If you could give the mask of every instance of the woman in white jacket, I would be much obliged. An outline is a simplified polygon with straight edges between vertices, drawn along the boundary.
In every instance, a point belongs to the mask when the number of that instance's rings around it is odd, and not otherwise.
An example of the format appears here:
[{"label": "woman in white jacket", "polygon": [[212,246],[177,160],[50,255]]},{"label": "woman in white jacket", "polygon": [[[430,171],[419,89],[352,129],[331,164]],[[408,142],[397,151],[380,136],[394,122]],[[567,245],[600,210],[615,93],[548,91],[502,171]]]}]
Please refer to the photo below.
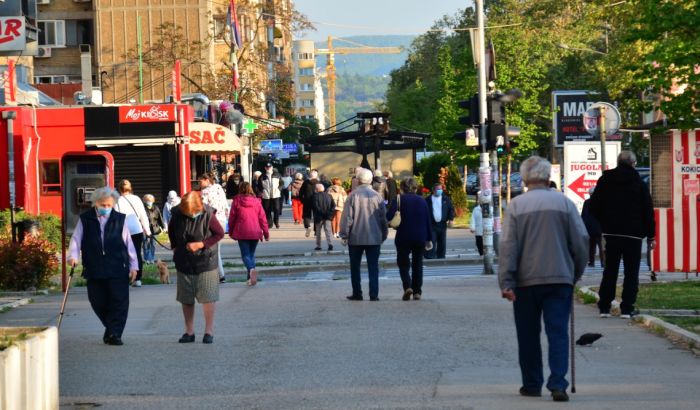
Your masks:
[{"label": "woman in white jacket", "polygon": [[470,224],[470,231],[475,234],[477,250],[478,250],[480,256],[483,256],[483,223],[481,205],[477,204],[472,211],[472,214]]},{"label": "woman in white jacket", "polygon": [[139,197],[134,195],[130,181],[125,179],[119,183],[118,188],[120,196],[114,207],[115,210],[126,215],[125,221],[133,242],[137,254],[138,266],[138,271],[136,280],[133,286],[141,288],[142,282],[141,282],[143,266],[143,252],[142,247],[144,236],[151,237],[148,217],[143,203]]}]

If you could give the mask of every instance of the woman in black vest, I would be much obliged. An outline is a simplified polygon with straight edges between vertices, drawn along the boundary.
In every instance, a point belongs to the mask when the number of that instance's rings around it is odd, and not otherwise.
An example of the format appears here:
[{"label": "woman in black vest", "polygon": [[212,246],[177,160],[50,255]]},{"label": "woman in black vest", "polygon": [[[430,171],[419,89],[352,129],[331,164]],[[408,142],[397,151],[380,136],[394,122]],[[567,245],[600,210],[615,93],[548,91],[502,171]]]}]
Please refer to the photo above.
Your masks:
[{"label": "woman in black vest", "polygon": [[217,219],[213,208],[204,205],[198,192],[190,192],[183,196],[181,203],[172,210],[172,216],[168,228],[168,233],[174,254],[173,258],[177,272],[177,301],[181,303],[185,322],[185,332],[179,340],[180,343],[190,343],[195,341],[194,326],[195,299],[202,304],[205,320],[205,333],[203,339],[203,343],[209,344],[213,342],[213,322],[215,310],[215,303],[219,298],[218,249],[217,244],[224,236],[224,231]]},{"label": "woman in black vest", "polygon": [[119,196],[116,191],[108,187],[96,189],[91,197],[94,207],[81,214],[72,236],[69,249],[68,263],[72,266],[76,266],[82,252],[83,276],[87,281],[88,298],[94,311],[105,327],[103,343],[113,345],[123,345],[121,338],[127,320],[129,303],[129,284],[136,279],[138,268],[137,254],[128,229],[125,224],[125,215],[111,210]]}]

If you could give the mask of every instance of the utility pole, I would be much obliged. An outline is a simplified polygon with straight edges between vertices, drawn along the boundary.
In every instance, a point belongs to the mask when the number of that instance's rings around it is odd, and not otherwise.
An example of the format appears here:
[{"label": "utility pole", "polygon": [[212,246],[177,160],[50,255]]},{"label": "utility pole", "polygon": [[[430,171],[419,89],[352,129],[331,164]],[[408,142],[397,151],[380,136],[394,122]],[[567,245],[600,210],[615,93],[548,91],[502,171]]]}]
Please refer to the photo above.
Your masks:
[{"label": "utility pole", "polygon": [[483,274],[488,275],[494,274],[493,264],[494,258],[494,243],[493,232],[494,224],[492,203],[493,199],[492,188],[492,177],[489,154],[487,148],[488,133],[487,126],[487,88],[485,50],[485,31],[484,0],[476,0],[477,16],[477,47],[475,51],[478,56],[478,84],[479,128],[481,150],[479,174],[481,191],[479,198],[479,202],[482,209],[483,222],[484,268]]},{"label": "utility pole", "polygon": [[607,107],[601,104],[599,108],[600,136],[601,150],[601,177],[606,168],[606,140],[607,136],[606,121],[606,111]]}]

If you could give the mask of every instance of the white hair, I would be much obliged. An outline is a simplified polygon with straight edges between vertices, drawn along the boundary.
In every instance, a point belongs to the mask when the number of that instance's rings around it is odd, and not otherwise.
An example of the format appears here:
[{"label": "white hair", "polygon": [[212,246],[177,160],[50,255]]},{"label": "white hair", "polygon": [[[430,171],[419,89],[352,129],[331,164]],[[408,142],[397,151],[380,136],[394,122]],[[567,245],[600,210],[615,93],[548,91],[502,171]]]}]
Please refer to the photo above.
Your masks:
[{"label": "white hair", "polygon": [[314,170],[310,172],[310,179],[314,179],[318,178],[318,172],[315,170]]},{"label": "white hair", "polygon": [[636,165],[637,159],[636,161],[636,156],[633,152],[628,150],[625,150],[620,152],[617,158],[617,164],[620,165],[627,165],[633,167]]},{"label": "white hair", "polygon": [[385,170],[384,172],[384,176],[388,178],[393,178],[393,174],[392,171],[388,170]]},{"label": "white hair", "polygon": [[255,171],[254,174],[256,176],[261,176],[262,174],[262,172],[260,171]]},{"label": "white hair", "polygon": [[382,171],[380,169],[376,169],[374,172],[374,176],[378,177],[382,177],[383,175]]},{"label": "white hair", "polygon": [[303,175],[300,173],[296,173],[295,175],[295,179],[298,180],[303,180]]},{"label": "white hair", "polygon": [[356,176],[358,180],[361,184],[369,184],[372,182],[373,176],[372,172],[370,170],[366,169],[360,169],[362,170],[358,171]]},{"label": "white hair", "polygon": [[316,192],[324,192],[325,190],[325,186],[323,184],[319,183],[315,185],[315,188]]},{"label": "white hair", "polygon": [[533,156],[522,162],[520,169],[521,178],[526,185],[533,183],[548,183],[550,179],[551,169],[551,163],[542,157],[537,156]]},{"label": "white hair", "polygon": [[94,203],[98,201],[110,197],[114,198],[115,203],[119,199],[120,195],[116,190],[110,187],[106,186],[97,189],[93,192],[90,198],[91,202]]}]

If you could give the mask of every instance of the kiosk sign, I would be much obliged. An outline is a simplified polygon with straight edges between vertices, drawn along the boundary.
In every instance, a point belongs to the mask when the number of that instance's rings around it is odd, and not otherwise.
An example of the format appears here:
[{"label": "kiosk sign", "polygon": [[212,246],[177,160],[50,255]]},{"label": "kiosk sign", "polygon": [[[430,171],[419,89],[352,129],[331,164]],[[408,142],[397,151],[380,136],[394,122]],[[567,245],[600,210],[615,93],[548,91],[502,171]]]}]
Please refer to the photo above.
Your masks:
[{"label": "kiosk sign", "polygon": [[18,17],[12,17],[2,16],[0,19],[0,51],[23,51],[26,47],[26,26],[25,22],[26,20],[24,16]]},{"label": "kiosk sign", "polygon": [[[580,213],[584,202],[589,196],[589,190],[596,185],[598,180],[602,174],[600,154],[601,145],[597,142],[565,142],[564,147],[564,185],[561,189],[567,197],[575,203]],[[616,167],[617,157],[621,149],[621,142],[606,142],[606,170]]]}]

